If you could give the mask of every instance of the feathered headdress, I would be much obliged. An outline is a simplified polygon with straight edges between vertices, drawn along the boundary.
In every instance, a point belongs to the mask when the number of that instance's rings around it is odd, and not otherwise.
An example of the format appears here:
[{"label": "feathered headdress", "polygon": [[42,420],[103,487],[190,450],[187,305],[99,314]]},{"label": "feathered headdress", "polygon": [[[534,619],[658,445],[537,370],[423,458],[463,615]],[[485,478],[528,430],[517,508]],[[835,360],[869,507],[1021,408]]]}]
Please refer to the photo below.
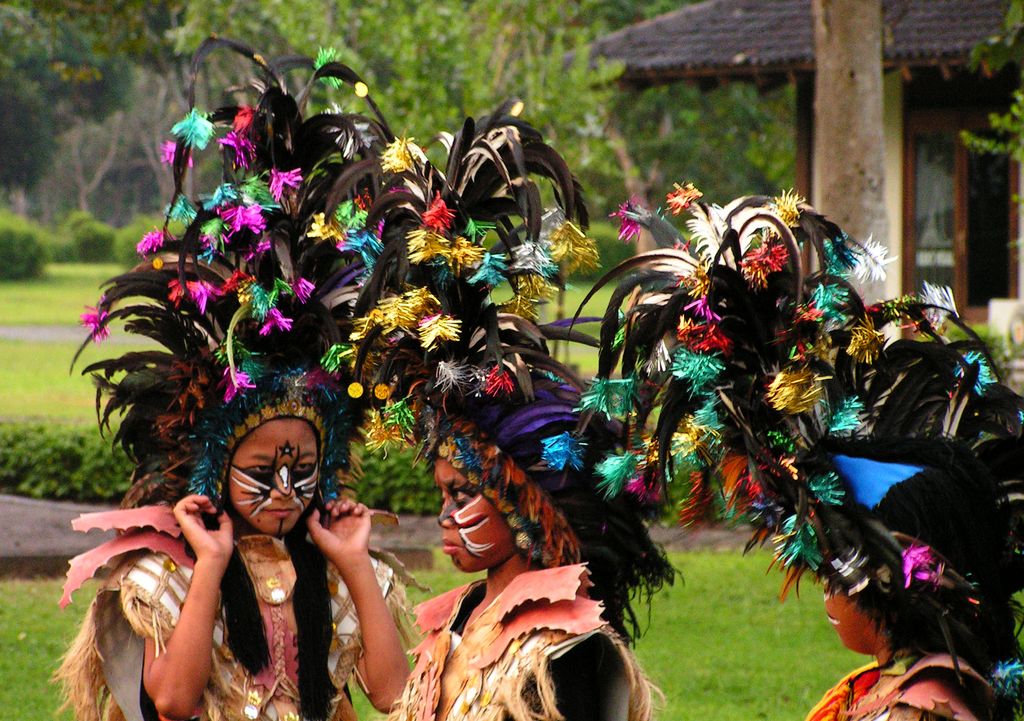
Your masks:
[{"label": "feathered headdress", "polygon": [[[629,204],[622,209],[623,219],[646,227],[668,247],[642,254],[614,269],[598,284],[619,280],[603,323],[599,372],[583,402],[593,415],[620,415],[631,428],[630,438],[647,438],[631,449],[632,485],[654,489],[670,478],[682,487],[684,521],[701,516],[718,499],[755,522],[754,543],[771,540],[790,584],[807,568],[846,592],[877,596],[870,606],[894,610],[889,629],[931,626],[953,647],[977,647],[978,632],[966,633],[982,607],[1009,615],[1003,582],[988,600],[965,577],[982,574],[976,562],[948,563],[930,546],[924,522],[885,504],[917,483],[929,492],[915,496],[916,511],[964,535],[992,535],[991,554],[999,556],[1008,548],[1008,528],[989,473],[970,450],[991,437],[1013,438],[1020,434],[1022,399],[998,382],[985,345],[959,321],[949,293],[928,287],[923,295],[865,305],[851,280],[882,275],[885,255],[875,243],[859,244],[795,196],[742,198],[722,208],[679,198],[681,188],[668,199],[673,211],[692,210],[687,239],[659,215]],[[925,340],[886,338],[885,326],[919,333]],[[939,332],[946,321],[959,327],[963,340],[949,341]]]},{"label": "feathered headdress", "polygon": [[[207,39],[192,60],[188,115],[171,129],[176,141],[167,153],[174,170],[175,190],[164,227],[149,232],[137,246],[143,262],[107,283],[98,305],[83,317],[93,340],[101,340],[115,323],[159,346],[94,363],[85,369],[98,383],[97,408],[103,428],[118,414],[123,416],[114,435],[137,464],[134,486],[125,504],[172,501],[190,491],[218,497],[232,446],[258,424],[274,416],[303,417],[311,422],[319,433],[321,494],[330,499],[350,469],[348,448],[362,418],[357,384],[351,387],[351,315],[359,284],[367,276],[381,248],[375,225],[366,223],[366,209],[375,193],[380,169],[377,157],[393,136],[372,102],[373,117],[333,111],[304,117],[303,109],[316,82],[349,83],[357,96],[367,97],[367,89],[352,70],[337,63],[321,63],[299,95],[289,94],[283,73],[294,68],[314,69],[310,60],[292,57],[271,62],[245,45],[225,39]],[[196,77],[208,53],[225,46],[253,62],[260,76],[251,84],[252,104],[231,104],[208,113],[195,106]],[[205,194],[189,198],[184,185],[195,155],[208,147],[218,149],[223,167],[221,183]]]},{"label": "feathered headdress", "polygon": [[[384,188],[369,211],[369,222],[381,224],[384,249],[358,301],[355,340],[359,345],[357,368],[374,395],[367,444],[374,447],[413,437],[424,444],[427,457],[448,459],[504,513],[519,548],[535,564],[548,567],[576,562],[586,556],[591,531],[610,546],[618,535],[631,539],[607,557],[624,552],[635,559],[606,570],[621,590],[648,580],[657,586],[670,572],[662,554],[652,546],[638,514],[640,503],[586,526],[566,513],[573,498],[595,497],[593,464],[603,451],[619,443],[617,426],[597,422],[580,427],[578,407],[582,380],[548,353],[548,339],[584,339],[556,322],[538,325],[538,305],[555,294],[568,271],[597,262],[596,246],[585,236],[587,217],[579,187],[563,160],[531,126],[501,110],[477,122],[468,119],[459,133],[443,137],[449,153],[443,174],[410,141],[398,140],[383,154]],[[628,612],[628,599],[608,586],[607,602],[614,623]],[[543,211],[545,194],[552,208]]]}]

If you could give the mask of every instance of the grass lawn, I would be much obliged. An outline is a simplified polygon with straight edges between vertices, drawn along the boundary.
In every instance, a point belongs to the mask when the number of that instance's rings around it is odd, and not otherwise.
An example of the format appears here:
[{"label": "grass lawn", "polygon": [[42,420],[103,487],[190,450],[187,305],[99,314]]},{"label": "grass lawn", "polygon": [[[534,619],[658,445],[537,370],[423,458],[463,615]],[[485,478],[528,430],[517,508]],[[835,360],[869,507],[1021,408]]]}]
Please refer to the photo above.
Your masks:
[{"label": "grass lawn", "polygon": [[94,306],[100,294],[100,284],[124,270],[121,266],[114,264],[51,264],[46,267],[44,278],[25,281],[0,281],[0,325],[77,325],[84,306]]},{"label": "grass lawn", "polygon": [[[648,674],[665,694],[666,704],[656,717],[668,721],[752,721],[800,721],[809,709],[842,674],[863,663],[865,659],[843,650],[823,614],[819,589],[808,584],[803,598],[791,597],[781,605],[776,598],[781,578],[776,572],[765,576],[769,556],[762,551],[744,557],[735,553],[699,552],[673,555],[673,561],[686,578],[656,598],[647,632],[637,645],[637,653]],[[58,694],[47,680],[87,608],[89,595],[80,591],[73,606],[62,613],[57,606],[61,582],[56,580],[0,581],[0,593],[6,602],[0,605],[0,676],[9,682],[0,686],[0,721],[54,718]],[[464,576],[448,570],[447,561],[438,555],[437,570],[417,574],[438,593],[465,582]],[[374,718],[362,698],[357,699],[361,719]],[[426,595],[411,588],[411,598],[421,601]]]},{"label": "grass lawn", "polygon": [[70,370],[71,361],[78,348],[77,343],[20,341],[0,339],[0,386],[4,390],[0,395],[0,419],[19,418],[49,418],[70,421],[91,422],[94,418],[95,390],[89,379],[81,375],[81,369],[105,356],[123,353],[135,346],[92,344],[86,348],[74,370]]},{"label": "grass lawn", "polygon": [[[69,371],[71,360],[78,346],[72,342],[50,342],[0,339],[0,418],[30,417],[89,422],[94,416],[94,391],[91,383],[80,375],[80,370],[92,361],[128,350],[124,345],[104,344],[87,348],[74,371]],[[93,303],[99,295],[99,284],[119,271],[116,265],[67,264],[47,266],[45,278],[33,281],[0,283],[0,325],[75,325],[84,305]],[[572,365],[587,378],[597,371],[597,351],[583,346],[562,343],[556,350],[559,359]],[[572,317],[589,287],[585,281],[577,281],[566,290],[564,313]],[[611,290],[604,288],[584,309],[583,316],[602,316]],[[597,323],[579,324],[576,329],[597,336]],[[553,302],[544,310],[544,320],[553,319],[558,309]]]}]

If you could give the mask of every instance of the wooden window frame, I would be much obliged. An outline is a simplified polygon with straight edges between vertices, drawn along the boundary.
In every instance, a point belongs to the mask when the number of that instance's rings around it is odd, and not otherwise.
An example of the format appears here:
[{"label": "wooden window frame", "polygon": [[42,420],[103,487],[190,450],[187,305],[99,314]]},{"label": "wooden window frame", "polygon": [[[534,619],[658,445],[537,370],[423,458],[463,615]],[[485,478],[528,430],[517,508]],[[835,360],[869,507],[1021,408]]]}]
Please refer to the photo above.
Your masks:
[{"label": "wooden window frame", "polygon": [[[914,208],[916,185],[915,171],[916,153],[914,138],[917,134],[930,131],[952,131],[955,138],[954,174],[954,280],[953,291],[962,317],[970,323],[987,322],[987,306],[967,306],[967,267],[968,196],[967,191],[968,151],[959,135],[962,130],[983,130],[989,127],[987,110],[913,109],[907,111],[904,118],[903,191],[902,224],[903,231],[902,256],[902,277],[903,293],[918,293],[921,289],[915,287],[916,243]],[[1009,165],[1009,215],[1008,232],[1010,243],[1007,254],[1008,270],[1008,297],[1018,298],[1018,238],[1019,164],[1011,158]]]}]

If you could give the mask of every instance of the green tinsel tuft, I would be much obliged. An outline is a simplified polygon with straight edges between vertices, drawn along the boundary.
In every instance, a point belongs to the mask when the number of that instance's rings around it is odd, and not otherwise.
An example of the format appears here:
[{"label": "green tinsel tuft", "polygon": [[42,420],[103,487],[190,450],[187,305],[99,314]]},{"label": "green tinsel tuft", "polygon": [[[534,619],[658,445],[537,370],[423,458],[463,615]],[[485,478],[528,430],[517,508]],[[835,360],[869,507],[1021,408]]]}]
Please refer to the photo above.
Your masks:
[{"label": "green tinsel tuft", "polygon": [[820,565],[823,559],[813,527],[805,522],[796,528],[797,517],[794,513],[783,523],[781,536],[777,538],[778,553],[780,558],[788,568],[802,563],[812,570],[816,570]]},{"label": "green tinsel tuft", "polygon": [[353,355],[353,348],[351,344],[334,344],[326,351],[320,360],[320,364],[323,369],[330,373],[336,373]]},{"label": "green tinsel tuft", "polygon": [[636,390],[636,378],[631,376],[623,379],[594,378],[590,386],[582,395],[579,410],[603,413],[607,417],[623,415],[629,412],[632,406]]},{"label": "green tinsel tuft", "polygon": [[857,396],[851,396],[842,400],[838,407],[832,414],[828,424],[828,432],[833,435],[840,436],[848,435],[858,428],[861,421],[860,416],[864,408],[863,402]]},{"label": "green tinsel tuft", "polygon": [[716,352],[707,354],[692,351],[684,347],[678,347],[673,355],[671,372],[674,377],[689,382],[691,397],[708,393],[708,386],[712,385],[725,369],[725,365]]},{"label": "green tinsel tuft", "polygon": [[[335,48],[331,47],[320,47],[314,62],[314,67],[317,71],[326,64],[333,62],[337,59],[337,52]],[[319,80],[329,86],[336,89],[342,87],[342,82],[339,78],[333,77],[321,77]]]},{"label": "green tinsel tuft", "polygon": [[770,444],[773,449],[782,451],[788,453],[793,453],[796,447],[794,439],[782,431],[772,430],[768,430],[766,435]]},{"label": "green tinsel tuft", "polygon": [[845,490],[838,476],[835,472],[827,472],[829,473],[812,475],[809,479],[808,484],[809,489],[818,500],[828,505],[836,506],[841,504],[845,496]]},{"label": "green tinsel tuft", "polygon": [[484,237],[487,233],[495,228],[495,223],[480,222],[470,218],[467,222],[462,234],[468,239],[476,242]]},{"label": "green tinsel tuft", "polygon": [[595,466],[595,471],[602,479],[597,485],[597,489],[604,493],[605,498],[610,499],[619,495],[627,482],[634,476],[637,466],[637,457],[632,453],[627,453],[620,455],[608,455]]},{"label": "green tinsel tuft", "polygon": [[383,410],[383,415],[384,425],[389,428],[399,428],[405,434],[410,434],[414,428],[415,422],[415,416],[406,399],[387,404]]},{"label": "green tinsel tuft", "polygon": [[275,208],[279,206],[270,192],[269,186],[262,174],[248,177],[241,183],[240,188],[241,193],[253,202],[258,204],[263,208]]}]

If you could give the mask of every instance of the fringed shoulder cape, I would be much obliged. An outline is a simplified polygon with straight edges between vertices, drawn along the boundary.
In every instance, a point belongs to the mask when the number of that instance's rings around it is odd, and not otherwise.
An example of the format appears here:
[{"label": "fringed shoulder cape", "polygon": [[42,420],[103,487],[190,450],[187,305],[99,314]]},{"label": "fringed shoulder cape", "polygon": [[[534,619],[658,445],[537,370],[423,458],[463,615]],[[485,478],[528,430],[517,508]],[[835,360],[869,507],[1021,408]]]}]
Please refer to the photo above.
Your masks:
[{"label": "fringed shoulder cape", "polygon": [[427,637],[413,651],[415,666],[405,691],[387,721],[544,721],[550,719],[601,721],[646,721],[650,718],[651,688],[630,650],[601,618],[601,604],[586,595],[588,572],[583,564],[527,572],[515,578],[477,618],[461,627],[459,622],[483,582],[461,587],[421,604],[416,610],[417,623]]}]

